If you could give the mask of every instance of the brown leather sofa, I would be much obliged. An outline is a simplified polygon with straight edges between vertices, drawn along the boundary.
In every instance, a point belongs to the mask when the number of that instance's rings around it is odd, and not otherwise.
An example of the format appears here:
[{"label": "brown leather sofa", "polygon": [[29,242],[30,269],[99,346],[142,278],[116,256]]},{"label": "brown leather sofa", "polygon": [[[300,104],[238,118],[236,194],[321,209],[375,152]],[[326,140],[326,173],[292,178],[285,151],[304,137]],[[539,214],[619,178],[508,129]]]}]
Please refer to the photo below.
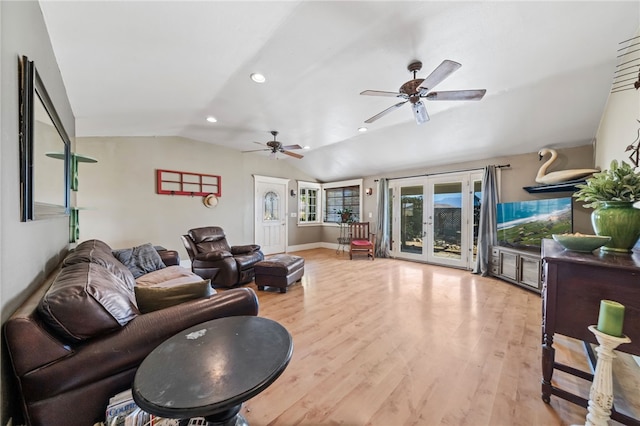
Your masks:
[{"label": "brown leather sofa", "polygon": [[[81,244],[65,258],[60,267],[19,308],[4,325],[4,334],[11,362],[21,395],[25,422],[29,425],[42,425],[89,426],[104,419],[108,399],[117,393],[130,388],[137,368],[146,356],[159,344],[180,331],[200,323],[217,318],[239,315],[257,315],[259,306],[255,293],[249,288],[235,289],[142,314],[136,306],[133,275],[112,254],[109,246],[98,240],[91,240]],[[173,267],[180,274],[179,258],[175,251],[165,250],[159,252],[167,268],[157,272],[167,275]],[[193,273],[183,268],[188,275]]]},{"label": "brown leather sofa", "polygon": [[192,271],[205,279],[210,279],[214,288],[224,287],[228,288],[250,282],[254,279],[254,265],[265,258],[260,250],[260,246],[255,244],[236,246],[229,246],[223,228],[213,226],[191,229],[187,234],[182,236],[183,243],[191,260]]}]

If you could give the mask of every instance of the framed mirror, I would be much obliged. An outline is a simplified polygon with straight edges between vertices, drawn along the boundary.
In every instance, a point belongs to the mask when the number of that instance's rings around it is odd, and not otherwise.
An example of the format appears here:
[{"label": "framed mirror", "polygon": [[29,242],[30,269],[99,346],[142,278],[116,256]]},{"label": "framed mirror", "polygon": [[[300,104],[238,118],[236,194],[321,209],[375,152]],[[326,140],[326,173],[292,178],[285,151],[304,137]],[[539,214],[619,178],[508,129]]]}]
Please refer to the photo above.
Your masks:
[{"label": "framed mirror", "polygon": [[27,221],[43,219],[60,216],[68,216],[70,212],[70,140],[33,62],[25,56],[19,59],[20,75],[20,168],[21,200],[21,221]]}]

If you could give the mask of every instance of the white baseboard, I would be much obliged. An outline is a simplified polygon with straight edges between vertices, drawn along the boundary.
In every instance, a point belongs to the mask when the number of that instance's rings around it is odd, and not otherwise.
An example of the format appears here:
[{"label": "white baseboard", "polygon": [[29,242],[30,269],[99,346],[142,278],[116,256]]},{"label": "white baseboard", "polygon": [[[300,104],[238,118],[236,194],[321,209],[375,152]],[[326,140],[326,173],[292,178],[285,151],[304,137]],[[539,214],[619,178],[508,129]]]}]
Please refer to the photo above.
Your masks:
[{"label": "white baseboard", "polygon": [[342,245],[338,245],[337,243],[321,242],[316,243],[312,243],[296,245],[288,246],[285,252],[293,252],[297,251],[308,250],[318,248],[325,248],[329,249],[336,250],[344,248],[344,252],[348,252],[350,247]]},{"label": "white baseboard", "polygon": [[317,242],[315,243],[311,243],[295,245],[291,245],[286,248],[286,252],[293,252],[297,251],[308,250],[317,248],[321,248],[323,243]]}]

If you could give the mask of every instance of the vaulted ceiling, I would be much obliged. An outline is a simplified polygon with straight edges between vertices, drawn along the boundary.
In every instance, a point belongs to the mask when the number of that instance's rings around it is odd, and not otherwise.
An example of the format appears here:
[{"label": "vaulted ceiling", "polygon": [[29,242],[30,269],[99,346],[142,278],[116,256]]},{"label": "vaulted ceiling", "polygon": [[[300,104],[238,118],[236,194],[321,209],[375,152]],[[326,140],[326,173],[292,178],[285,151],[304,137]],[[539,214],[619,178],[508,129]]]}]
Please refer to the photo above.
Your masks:
[{"label": "vaulted ceiling", "polygon": [[[403,1],[44,1],[41,7],[76,120],[76,136],[121,136],[178,135],[242,151],[260,149],[256,143],[272,140],[270,130],[279,130],[278,141],[310,147],[301,160],[280,156],[321,181],[376,175],[385,172],[537,151],[541,147],[562,147],[588,144],[593,140],[609,95],[622,41],[633,38],[640,27],[640,1],[507,2]],[[406,68],[415,59],[424,63],[417,77],[424,78],[446,58],[463,65],[438,85],[435,90],[487,89],[482,101],[424,101],[431,120],[417,126],[408,103],[367,126],[364,121],[403,99],[359,95],[364,90],[396,91],[413,76]],[[255,71],[266,75],[266,82],[258,85],[248,77]],[[215,116],[216,124],[205,121],[206,116]],[[262,152],[242,155],[268,155]]]}]

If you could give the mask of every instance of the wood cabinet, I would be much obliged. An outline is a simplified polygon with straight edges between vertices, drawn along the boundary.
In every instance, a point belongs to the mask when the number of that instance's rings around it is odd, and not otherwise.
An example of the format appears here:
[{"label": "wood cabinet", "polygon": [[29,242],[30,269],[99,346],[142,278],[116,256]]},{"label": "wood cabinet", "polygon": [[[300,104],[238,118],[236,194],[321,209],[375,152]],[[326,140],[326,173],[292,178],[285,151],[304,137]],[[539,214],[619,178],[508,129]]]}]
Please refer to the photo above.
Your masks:
[{"label": "wood cabinet", "polygon": [[[588,326],[597,324],[599,312],[600,301],[604,299],[614,300],[625,305],[624,334],[631,338],[631,343],[621,345],[616,350],[640,356],[640,252],[636,251],[630,254],[622,253],[605,253],[597,250],[593,253],[581,253],[566,251],[554,240],[544,239],[542,247],[542,253],[544,276],[542,291],[543,312],[542,333],[542,399],[549,404],[551,395],[557,396],[583,406],[587,407],[587,399],[560,388],[552,381],[554,371],[558,370],[591,381],[594,375],[555,361],[554,333],[560,334],[593,344],[597,343],[593,334],[588,330]],[[636,414],[619,411],[615,402],[611,418],[628,425],[640,425]],[[631,397],[637,399],[637,392]]]},{"label": "wood cabinet", "polygon": [[530,251],[498,246],[491,247],[491,265],[490,272],[492,276],[503,279],[510,282],[539,293],[541,288],[541,263],[540,254],[536,251]]}]

